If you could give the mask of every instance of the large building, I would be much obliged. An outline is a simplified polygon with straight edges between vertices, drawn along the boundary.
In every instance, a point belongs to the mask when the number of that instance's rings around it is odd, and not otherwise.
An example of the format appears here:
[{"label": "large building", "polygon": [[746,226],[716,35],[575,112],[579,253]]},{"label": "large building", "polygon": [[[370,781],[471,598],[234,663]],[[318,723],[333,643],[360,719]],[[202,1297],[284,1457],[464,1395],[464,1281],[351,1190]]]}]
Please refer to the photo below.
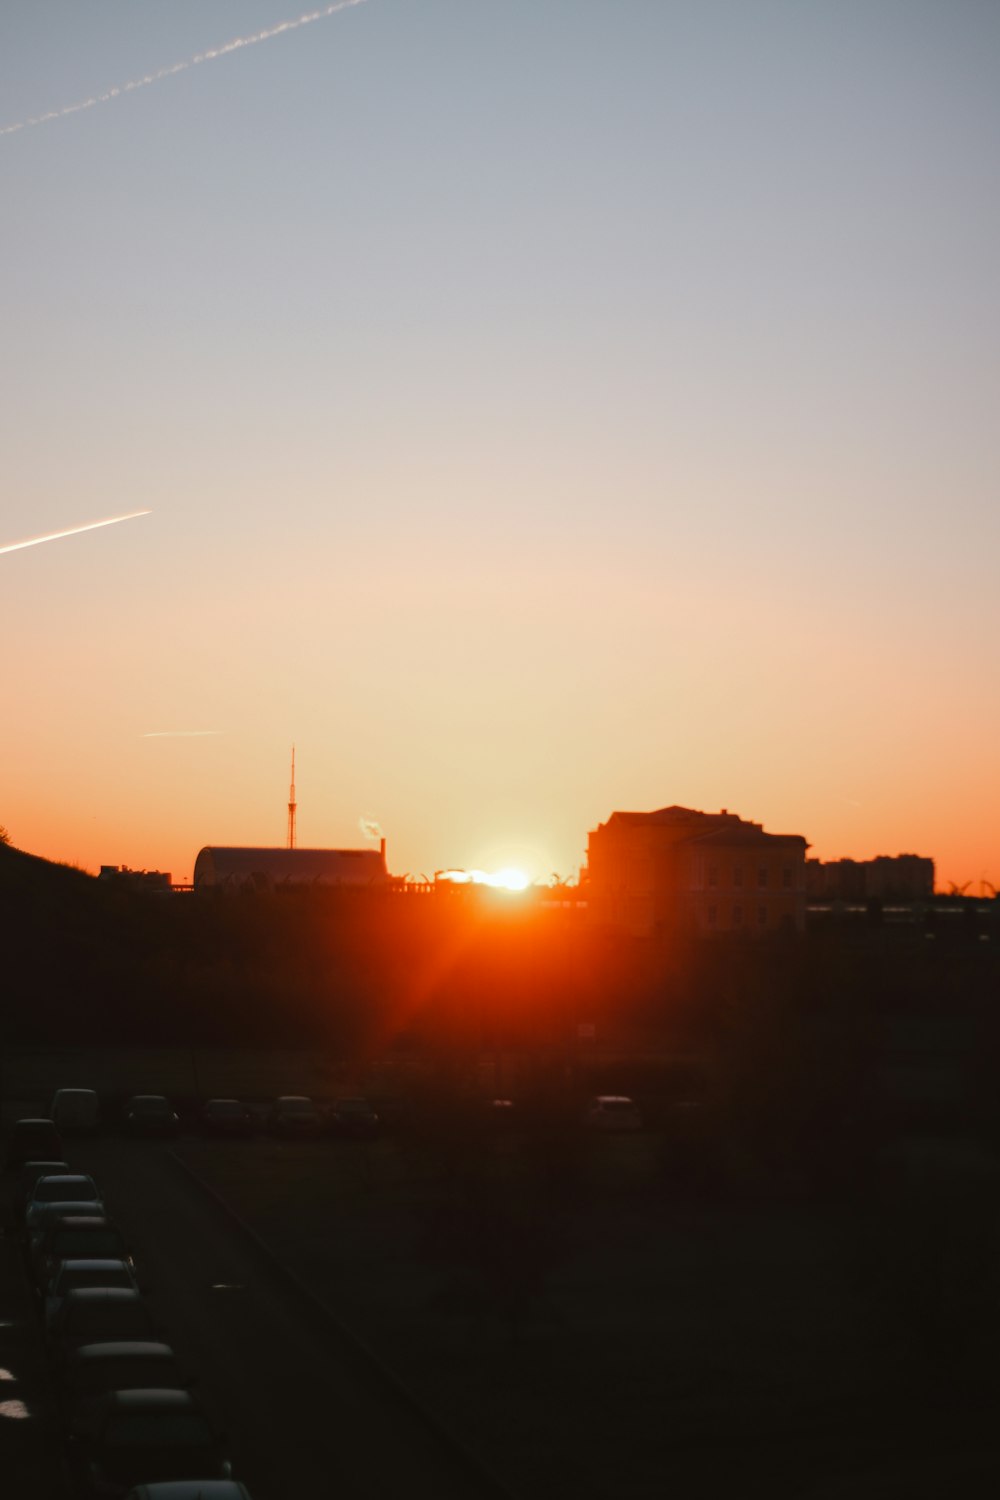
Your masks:
[{"label": "large building", "polygon": [[600,926],[637,935],[672,933],[706,936],[727,933],[762,935],[780,930],[802,931],[805,923],[805,857],[808,844],[803,836],[765,833],[762,826],[728,812],[706,813],[673,805],[650,813],[616,812],[588,836],[588,903],[594,921]]},{"label": "large building", "polygon": [[389,884],[383,839],[380,849],[328,849],[213,847],[203,848],[196,857],[193,884],[195,890],[219,889],[230,892],[246,889],[265,891],[302,887],[377,887]]}]

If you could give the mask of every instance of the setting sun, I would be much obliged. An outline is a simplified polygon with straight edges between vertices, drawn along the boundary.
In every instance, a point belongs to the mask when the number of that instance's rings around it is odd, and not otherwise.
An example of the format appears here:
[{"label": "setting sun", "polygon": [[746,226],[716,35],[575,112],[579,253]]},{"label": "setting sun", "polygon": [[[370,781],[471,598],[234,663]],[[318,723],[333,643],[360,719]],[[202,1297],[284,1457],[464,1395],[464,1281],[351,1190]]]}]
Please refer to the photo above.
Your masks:
[{"label": "setting sun", "polygon": [[437,872],[436,879],[459,884],[470,884],[483,885],[496,889],[512,892],[522,892],[528,887],[531,879],[522,871],[511,867],[507,867],[494,872],[487,872],[480,870],[450,870]]},{"label": "setting sun", "polygon": [[496,888],[514,892],[524,891],[530,883],[527,875],[518,869],[508,867],[483,877],[484,883]]}]

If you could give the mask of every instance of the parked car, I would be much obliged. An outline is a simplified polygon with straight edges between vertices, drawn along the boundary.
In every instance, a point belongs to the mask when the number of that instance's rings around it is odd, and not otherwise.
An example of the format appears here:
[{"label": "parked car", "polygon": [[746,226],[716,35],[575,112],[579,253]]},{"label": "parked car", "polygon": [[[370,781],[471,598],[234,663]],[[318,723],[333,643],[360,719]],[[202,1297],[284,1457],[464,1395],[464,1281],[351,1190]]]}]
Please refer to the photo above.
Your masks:
[{"label": "parked car", "polygon": [[230,1480],[185,1480],[139,1485],[128,1493],[124,1500],[252,1500],[250,1493],[240,1481]]},{"label": "parked car", "polygon": [[46,1204],[34,1204],[32,1223],[26,1226],[26,1244],[29,1257],[48,1225],[70,1216],[107,1218],[103,1204],[95,1200],[65,1200]]},{"label": "parked car", "polygon": [[112,1391],[131,1389],[184,1389],[190,1383],[183,1375],[173,1349],[166,1343],[148,1340],[110,1341],[84,1345],[68,1352],[59,1374],[59,1399],[68,1427],[82,1432],[92,1427],[100,1398]]},{"label": "parked car", "polygon": [[199,1122],[203,1134],[227,1137],[250,1135],[254,1131],[255,1123],[254,1116],[247,1106],[235,1099],[220,1098],[208,1100],[201,1110]]},{"label": "parked car", "polygon": [[204,1497],[206,1480],[231,1478],[231,1464],[224,1455],[222,1439],[190,1392],[176,1389],[115,1390],[100,1398],[86,1433],[70,1435],[75,1469],[83,1494],[94,1497],[124,1497],[133,1487],[165,1481],[185,1479],[198,1480]]},{"label": "parked car", "polygon": [[179,1128],[179,1118],[164,1095],[136,1095],[129,1099],[124,1112],[124,1126],[129,1135],[174,1136]]},{"label": "parked car", "polygon": [[50,1116],[57,1129],[64,1133],[91,1133],[98,1129],[100,1110],[99,1097],[94,1089],[80,1088],[61,1088],[56,1091],[50,1107]]},{"label": "parked car", "polygon": [[585,1123],[595,1129],[607,1132],[624,1132],[641,1130],[641,1116],[638,1107],[630,1097],[618,1095],[602,1095],[592,1098],[588,1103],[585,1113]]},{"label": "parked car", "polygon": [[139,1485],[128,1493],[124,1500],[253,1500],[249,1492],[241,1482],[230,1479],[226,1480],[185,1480]]},{"label": "parked car", "polygon": [[29,1235],[45,1221],[75,1210],[86,1214],[103,1213],[104,1207],[97,1185],[90,1176],[83,1174],[41,1175],[35,1183],[25,1209],[25,1229]]},{"label": "parked car", "polygon": [[499,1129],[509,1128],[517,1122],[517,1110],[513,1101],[508,1098],[495,1098],[486,1102],[485,1119],[488,1127]]},{"label": "parked car", "polygon": [[139,1291],[133,1270],[125,1259],[107,1258],[70,1258],[60,1262],[50,1278],[47,1286],[42,1309],[43,1321],[46,1327],[50,1326],[69,1291],[83,1287],[123,1287]]},{"label": "parked car", "polygon": [[137,1290],[123,1288],[83,1287],[68,1292],[46,1332],[47,1347],[55,1362],[60,1365],[71,1350],[89,1344],[105,1341],[140,1340],[156,1340],[158,1332],[148,1305]]},{"label": "parked car", "polygon": [[323,1122],[321,1113],[311,1098],[304,1096],[281,1096],[274,1100],[269,1116],[269,1128],[275,1134],[288,1137],[312,1137],[319,1133]]},{"label": "parked car", "polygon": [[71,1169],[65,1161],[29,1161],[22,1165],[18,1172],[14,1195],[15,1212],[19,1220],[22,1219],[28,1203],[31,1199],[34,1187],[39,1178],[43,1176],[70,1173]]},{"label": "parked car", "polygon": [[6,1165],[8,1169],[18,1168],[28,1161],[45,1159],[58,1160],[64,1157],[63,1145],[59,1132],[52,1120],[41,1118],[23,1118],[12,1124],[7,1146]]},{"label": "parked car", "polygon": [[359,1097],[337,1099],[327,1111],[326,1126],[330,1133],[341,1138],[370,1139],[378,1134],[381,1126],[380,1118],[367,1099]]},{"label": "parked car", "polygon": [[50,1279],[62,1261],[69,1258],[119,1258],[125,1260],[134,1275],[135,1266],[121,1230],[104,1216],[91,1214],[65,1214],[55,1218],[29,1240],[27,1255],[29,1277],[38,1295],[45,1296]]}]

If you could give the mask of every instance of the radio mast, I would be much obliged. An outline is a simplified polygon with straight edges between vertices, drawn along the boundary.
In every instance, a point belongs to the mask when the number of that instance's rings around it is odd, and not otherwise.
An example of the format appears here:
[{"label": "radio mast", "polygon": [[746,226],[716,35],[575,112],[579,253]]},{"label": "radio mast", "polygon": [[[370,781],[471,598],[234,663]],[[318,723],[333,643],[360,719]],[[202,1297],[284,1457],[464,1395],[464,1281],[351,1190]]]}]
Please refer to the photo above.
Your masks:
[{"label": "radio mast", "polygon": [[288,807],[288,849],[294,849],[296,833],[296,812],[297,808],[295,788],[295,748],[293,744],[291,755],[291,777]]}]

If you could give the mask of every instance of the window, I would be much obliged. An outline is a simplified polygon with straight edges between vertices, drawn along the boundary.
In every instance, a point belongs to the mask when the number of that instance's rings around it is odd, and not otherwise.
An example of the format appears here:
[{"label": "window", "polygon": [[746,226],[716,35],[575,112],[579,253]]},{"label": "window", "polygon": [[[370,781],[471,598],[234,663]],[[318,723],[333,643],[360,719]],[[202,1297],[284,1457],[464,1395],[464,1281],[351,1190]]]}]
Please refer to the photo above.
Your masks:
[{"label": "window", "polygon": [[718,886],[718,867],[711,863],[707,868],[707,884],[710,888],[714,888]]},{"label": "window", "polygon": [[735,905],[732,910],[732,925],[735,927],[742,926],[743,920],[743,909],[741,905]]},{"label": "window", "polygon": [[758,870],[757,882],[758,888],[764,889],[769,885],[769,872],[767,867],[760,867]]},{"label": "window", "polygon": [[782,882],[783,888],[787,890],[792,888],[793,878],[793,870],[789,867],[785,867],[782,872]]},{"label": "window", "polygon": [[766,927],[768,922],[768,912],[766,906],[759,906],[757,912],[757,918],[758,926],[762,927]]},{"label": "window", "polygon": [[744,870],[742,865],[737,865],[733,867],[733,887],[742,888],[744,880]]},{"label": "window", "polygon": [[714,928],[717,924],[717,907],[714,905],[710,905],[707,909],[707,925]]}]

